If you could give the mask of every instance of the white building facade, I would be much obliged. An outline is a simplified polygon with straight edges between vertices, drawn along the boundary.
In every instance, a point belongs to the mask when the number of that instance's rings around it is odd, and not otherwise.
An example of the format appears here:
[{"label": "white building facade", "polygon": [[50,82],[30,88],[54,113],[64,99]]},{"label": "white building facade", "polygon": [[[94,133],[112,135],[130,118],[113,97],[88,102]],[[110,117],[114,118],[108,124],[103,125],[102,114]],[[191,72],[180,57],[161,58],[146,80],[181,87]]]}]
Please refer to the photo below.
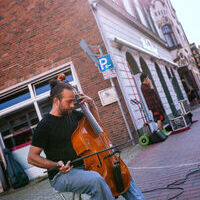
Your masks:
[{"label": "white building facade", "polygon": [[148,5],[152,18],[154,21],[158,31],[159,35],[161,38],[166,40],[169,49],[173,58],[173,60],[178,66],[178,71],[181,78],[185,80],[185,83],[188,88],[191,87],[198,93],[198,92],[200,88],[200,74],[197,66],[194,59],[190,48],[189,43],[185,34],[183,28],[176,15],[176,12],[172,6],[170,0],[152,0],[151,2],[150,0]]},{"label": "white building facade", "polygon": [[173,56],[164,39],[160,35],[159,30],[150,14],[150,11],[139,0],[119,0],[107,1],[103,0],[101,1],[90,1],[98,25],[105,43],[108,52],[111,56],[115,66],[117,78],[123,95],[133,123],[137,130],[140,130],[144,124],[144,116],[140,106],[131,104],[131,99],[141,100],[138,94],[138,78],[136,78],[138,73],[145,72],[152,80],[165,110],[165,113],[168,118],[172,118],[178,114],[180,109],[179,100],[188,99],[182,84],[177,70],[178,66],[174,61]]}]

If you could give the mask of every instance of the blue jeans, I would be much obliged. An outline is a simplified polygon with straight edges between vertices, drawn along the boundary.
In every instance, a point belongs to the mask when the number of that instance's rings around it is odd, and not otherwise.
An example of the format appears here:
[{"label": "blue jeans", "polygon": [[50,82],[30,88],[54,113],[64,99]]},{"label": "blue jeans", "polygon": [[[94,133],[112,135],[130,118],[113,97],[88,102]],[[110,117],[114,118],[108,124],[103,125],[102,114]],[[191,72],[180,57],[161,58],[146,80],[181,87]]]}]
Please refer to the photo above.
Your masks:
[{"label": "blue jeans", "polygon": [[[87,171],[83,169],[73,168],[69,173],[65,174],[60,173],[56,174],[54,178],[50,181],[51,186],[56,190],[60,192],[72,192],[82,194],[86,193],[87,194],[91,196],[91,200],[114,200],[115,198],[113,197],[110,189],[104,180],[99,173],[92,171]],[[131,176],[131,183],[129,188],[127,192],[125,192],[122,196],[127,200],[145,200],[145,199],[142,194],[138,187],[136,185],[134,181]]]}]

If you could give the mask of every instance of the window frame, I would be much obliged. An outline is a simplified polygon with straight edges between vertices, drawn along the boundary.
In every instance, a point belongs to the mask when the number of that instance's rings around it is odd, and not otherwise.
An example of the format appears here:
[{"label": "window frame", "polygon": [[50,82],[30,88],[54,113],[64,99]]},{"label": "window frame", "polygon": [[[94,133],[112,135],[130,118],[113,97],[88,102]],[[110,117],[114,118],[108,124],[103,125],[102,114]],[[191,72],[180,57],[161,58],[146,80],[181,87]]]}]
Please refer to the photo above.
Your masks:
[{"label": "window frame", "polygon": [[[164,24],[166,25],[163,25],[161,29],[162,31],[162,33],[169,48],[173,48],[178,46],[177,40],[174,33],[172,27],[168,24]],[[166,26],[169,30],[165,32]],[[169,41],[170,39],[170,41],[172,45],[172,47],[169,42]],[[168,36],[168,40],[167,38]]]},{"label": "window frame", "polygon": [[[21,83],[11,87],[5,90],[0,91],[0,97],[1,97],[5,98],[24,90],[24,89],[28,89],[28,91],[30,94],[30,99],[21,102],[4,109],[0,111],[0,117],[2,118],[6,117],[14,112],[18,112],[21,109],[30,106],[32,106],[39,122],[42,118],[42,110],[39,106],[40,102],[44,100],[45,101],[50,95],[50,91],[47,91],[38,95],[34,92],[36,84],[44,82],[56,76],[61,73],[65,73],[70,72],[74,80],[70,82],[71,85],[76,86],[81,92],[81,89],[79,81],[74,67],[72,62],[69,62],[54,68],[48,71],[34,77]],[[17,135],[11,132],[10,134],[6,135],[3,137],[1,133],[0,134],[4,142],[4,139],[12,138]],[[17,146],[12,149],[16,149],[19,147]],[[35,127],[31,126],[30,129],[34,128]],[[2,91],[6,91],[5,93]]]},{"label": "window frame", "polygon": [[4,98],[27,88],[29,92],[31,97],[30,98],[26,100],[11,106],[0,111],[0,117],[4,117],[3,116],[8,114],[11,112],[16,111],[21,108],[25,106],[29,106],[30,104],[34,104],[37,114],[40,120],[41,120],[41,114],[39,110],[38,104],[37,102],[41,100],[49,97],[50,93],[49,91],[45,92],[41,94],[37,95],[36,94],[34,90],[34,84],[35,86],[38,82],[42,82],[46,80],[50,79],[54,77],[60,73],[64,73],[70,70],[74,81],[69,83],[76,86],[77,84],[78,89],[81,90],[81,87],[73,64],[71,61],[69,62],[54,68],[48,71],[35,76],[32,78],[22,82],[4,90],[0,91],[0,98]]},{"label": "window frame", "polygon": [[136,11],[138,17],[137,17],[142,25],[143,25],[147,28],[150,29],[150,26],[145,12],[144,9],[143,5],[142,5],[140,0],[132,0],[132,3],[131,1],[133,8],[134,6],[134,10]]}]

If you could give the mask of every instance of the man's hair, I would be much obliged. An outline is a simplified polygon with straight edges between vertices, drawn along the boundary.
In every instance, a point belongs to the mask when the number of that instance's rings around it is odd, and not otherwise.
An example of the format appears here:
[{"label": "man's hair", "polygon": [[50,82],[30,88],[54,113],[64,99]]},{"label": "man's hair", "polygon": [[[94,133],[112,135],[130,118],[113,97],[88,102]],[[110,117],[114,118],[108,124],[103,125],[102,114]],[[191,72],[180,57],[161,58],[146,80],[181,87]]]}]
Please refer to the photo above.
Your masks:
[{"label": "man's hair", "polygon": [[62,99],[62,93],[64,89],[71,90],[73,90],[73,87],[69,84],[68,83],[59,81],[55,79],[53,79],[49,82],[51,90],[50,93],[50,99],[53,100],[54,98],[58,98],[59,100]]},{"label": "man's hair", "polygon": [[143,83],[146,78],[148,77],[147,74],[143,73],[140,75],[140,79],[142,83]]}]

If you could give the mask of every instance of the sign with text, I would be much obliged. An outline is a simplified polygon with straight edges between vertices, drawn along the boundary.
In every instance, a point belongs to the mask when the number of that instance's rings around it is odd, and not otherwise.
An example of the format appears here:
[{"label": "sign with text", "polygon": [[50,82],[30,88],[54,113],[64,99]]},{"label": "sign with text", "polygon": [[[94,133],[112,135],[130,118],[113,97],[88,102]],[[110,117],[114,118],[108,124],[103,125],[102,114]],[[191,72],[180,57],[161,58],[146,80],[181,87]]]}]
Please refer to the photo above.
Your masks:
[{"label": "sign with text", "polygon": [[109,54],[103,56],[99,58],[97,59],[99,59],[99,63],[98,66],[100,71],[103,72],[110,69],[114,68],[114,66],[112,62],[111,58]]},{"label": "sign with text", "polygon": [[144,49],[146,49],[156,54],[157,56],[158,54],[158,48],[157,50],[156,46],[153,45],[149,39],[141,38],[141,41]]},{"label": "sign with text", "polygon": [[102,72],[104,79],[105,80],[109,79],[114,78],[116,77],[116,73],[114,68],[112,68],[107,70],[103,72]]}]

